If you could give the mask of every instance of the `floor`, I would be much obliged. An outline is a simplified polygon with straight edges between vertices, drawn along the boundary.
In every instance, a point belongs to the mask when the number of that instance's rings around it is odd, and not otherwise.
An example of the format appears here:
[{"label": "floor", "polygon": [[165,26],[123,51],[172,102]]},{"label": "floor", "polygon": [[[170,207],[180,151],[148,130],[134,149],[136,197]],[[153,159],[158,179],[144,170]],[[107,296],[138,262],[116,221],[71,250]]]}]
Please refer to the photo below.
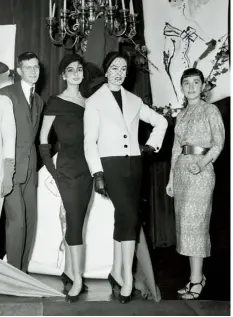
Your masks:
[{"label": "floor", "polygon": [[[176,292],[178,288],[183,287],[187,281],[189,276],[189,265],[188,258],[177,254],[174,246],[169,247],[157,248],[151,251],[151,255],[156,281],[160,289],[162,296],[162,300],[159,304],[152,301],[146,301],[141,299],[139,293],[136,294],[134,300],[126,305],[121,305],[116,298],[111,295],[111,289],[109,283],[105,280],[98,280],[90,279],[86,281],[89,288],[88,293],[82,294],[78,303],[70,304],[66,302],[64,298],[52,298],[44,299],[6,296],[0,295],[0,316],[8,315],[35,316],[54,316],[81,315],[88,316],[95,315],[100,316],[111,315],[142,316],[146,315],[151,316],[169,316],[173,315],[190,316],[230,316],[230,252],[229,239],[225,229],[226,225],[219,226],[218,233],[212,247],[211,257],[205,260],[204,265],[204,273],[207,279],[207,284],[200,301],[188,301],[178,300]],[[46,284],[58,290],[62,291],[63,286],[59,277],[40,275],[32,275]],[[4,254],[4,250],[0,256],[1,258]]]},{"label": "floor", "polygon": [[[184,286],[189,277],[189,263],[188,258],[177,254],[174,247],[160,248],[156,248],[152,253],[152,261],[157,282],[160,288],[163,299],[169,300],[173,300],[177,299],[176,290]],[[228,248],[216,248],[212,250],[212,254],[210,258],[205,259],[204,264],[204,273],[207,279],[207,283],[202,298],[204,300],[215,300],[230,301],[230,252]]]},{"label": "floor", "polygon": [[[70,304],[66,302],[65,298],[43,298],[45,299],[8,296],[0,296],[0,315],[43,316],[52,316],[56,315],[61,316],[75,316],[80,315],[89,316],[93,315],[100,316],[115,315],[136,316],[172,316],[230,316],[230,259],[228,249],[224,251],[221,247],[221,253],[213,252],[212,257],[206,260],[204,269],[207,280],[207,286],[200,301],[190,301],[178,300],[176,293],[177,288],[182,287],[186,281],[189,274],[188,259],[177,254],[174,247],[168,247],[166,248],[156,248],[151,254],[157,283],[161,291],[162,297],[162,301],[158,303],[142,300],[139,292],[136,292],[133,301],[126,305],[120,304],[116,297],[112,295],[109,283],[105,280],[89,279],[85,281],[90,291],[81,295],[79,302]],[[29,274],[60,292],[64,289],[60,277],[35,274]]]},{"label": "floor", "polygon": [[[209,316],[213,315],[218,316],[230,316],[230,305],[229,301],[210,301],[206,300],[198,301],[168,300],[163,299],[159,304],[152,301],[146,301],[141,299],[139,293],[135,294],[133,301],[125,305],[120,304],[116,297],[111,294],[111,289],[109,283],[105,280],[99,280],[89,279],[85,282],[90,290],[86,293],[81,295],[79,301],[71,304],[66,302],[65,298],[58,297],[45,299],[7,296],[0,296],[0,315],[36,316],[52,316],[56,315],[61,316],[83,315],[88,316],[92,315],[101,316],[114,315],[139,316],[143,316],[147,315],[154,316]],[[63,287],[62,283],[59,277],[32,274],[39,280],[56,289],[62,291]]]}]

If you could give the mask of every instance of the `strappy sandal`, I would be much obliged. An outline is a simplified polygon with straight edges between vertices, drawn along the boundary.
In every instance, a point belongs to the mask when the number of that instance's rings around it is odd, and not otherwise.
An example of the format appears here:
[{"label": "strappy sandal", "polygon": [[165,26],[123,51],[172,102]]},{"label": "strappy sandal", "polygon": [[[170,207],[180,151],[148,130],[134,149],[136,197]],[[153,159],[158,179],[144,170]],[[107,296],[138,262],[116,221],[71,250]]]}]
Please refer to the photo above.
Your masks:
[{"label": "strappy sandal", "polygon": [[189,281],[183,288],[178,290],[177,293],[180,295],[182,295],[188,292],[190,288],[190,284],[191,282],[189,279]]},{"label": "strappy sandal", "polygon": [[[205,287],[206,281],[205,275],[204,277],[203,275],[201,282],[197,283],[194,283],[190,282],[189,290],[184,294],[180,297],[183,299],[190,300],[195,300],[199,298],[202,292],[204,287]],[[200,292],[196,292],[192,291],[192,288],[197,285],[201,285],[201,287]],[[192,297],[188,298],[190,297],[185,297],[186,295],[190,295]]]}]

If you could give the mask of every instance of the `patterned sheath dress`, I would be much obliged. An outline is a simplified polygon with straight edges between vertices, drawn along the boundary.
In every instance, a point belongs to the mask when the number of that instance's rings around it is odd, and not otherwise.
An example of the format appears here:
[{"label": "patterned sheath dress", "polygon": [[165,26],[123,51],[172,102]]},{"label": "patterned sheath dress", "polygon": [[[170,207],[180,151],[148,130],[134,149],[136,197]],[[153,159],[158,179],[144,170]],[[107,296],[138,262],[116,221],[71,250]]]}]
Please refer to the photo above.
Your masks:
[{"label": "patterned sheath dress", "polygon": [[[177,252],[183,255],[197,257],[209,257],[211,246],[209,232],[209,226],[212,209],[212,199],[215,182],[215,174],[213,164],[224,147],[225,131],[221,115],[218,109],[215,105],[205,103],[201,105],[188,106],[178,114],[175,129],[175,137],[172,152],[172,158],[171,167],[173,171],[173,183],[176,223]],[[183,145],[198,146],[211,149],[205,155],[211,158],[211,162],[205,167],[204,171],[196,175],[192,174],[188,169],[189,165],[199,161],[204,155],[185,155],[181,154]]]}]

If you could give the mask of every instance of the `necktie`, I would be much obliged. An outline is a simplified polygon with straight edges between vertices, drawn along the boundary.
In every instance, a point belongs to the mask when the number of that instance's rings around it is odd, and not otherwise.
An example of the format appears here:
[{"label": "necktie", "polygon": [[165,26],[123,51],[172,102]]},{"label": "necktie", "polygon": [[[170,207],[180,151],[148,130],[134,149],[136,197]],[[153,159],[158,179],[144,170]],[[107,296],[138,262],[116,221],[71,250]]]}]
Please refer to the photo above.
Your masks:
[{"label": "necktie", "polygon": [[33,92],[34,88],[32,87],[31,86],[30,91],[29,100],[30,108],[32,108],[34,96],[34,90]]}]

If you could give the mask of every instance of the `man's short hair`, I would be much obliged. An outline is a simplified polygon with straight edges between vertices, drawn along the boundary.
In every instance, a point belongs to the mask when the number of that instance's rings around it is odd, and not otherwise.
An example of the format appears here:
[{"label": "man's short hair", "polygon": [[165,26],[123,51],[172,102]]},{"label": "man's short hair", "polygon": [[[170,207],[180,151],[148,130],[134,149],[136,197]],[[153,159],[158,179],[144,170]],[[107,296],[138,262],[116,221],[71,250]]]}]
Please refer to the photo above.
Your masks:
[{"label": "man's short hair", "polygon": [[21,66],[23,61],[30,60],[34,58],[36,58],[38,61],[39,63],[39,59],[38,57],[35,53],[31,52],[25,52],[21,54],[20,54],[17,59],[17,67],[20,67]]}]

